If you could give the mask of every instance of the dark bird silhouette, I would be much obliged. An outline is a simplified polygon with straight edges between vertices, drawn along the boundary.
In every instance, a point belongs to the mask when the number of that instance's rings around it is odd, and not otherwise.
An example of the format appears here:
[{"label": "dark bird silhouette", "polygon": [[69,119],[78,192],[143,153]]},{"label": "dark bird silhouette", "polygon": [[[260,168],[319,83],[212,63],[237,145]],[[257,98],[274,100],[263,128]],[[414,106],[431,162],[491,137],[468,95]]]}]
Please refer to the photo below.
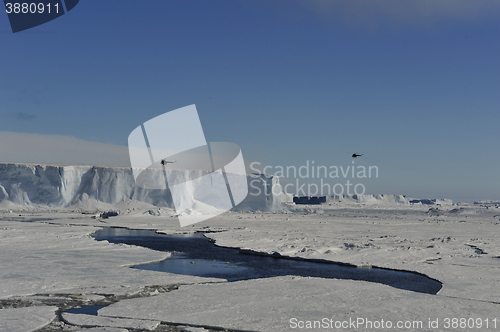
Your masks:
[{"label": "dark bird silhouette", "polygon": [[358,154],[354,153],[352,156],[352,158],[356,158],[363,155],[364,154]]},{"label": "dark bird silhouette", "polygon": [[160,163],[165,166],[166,165],[170,163],[175,163],[175,159],[174,161],[169,161],[166,159],[162,159]]}]

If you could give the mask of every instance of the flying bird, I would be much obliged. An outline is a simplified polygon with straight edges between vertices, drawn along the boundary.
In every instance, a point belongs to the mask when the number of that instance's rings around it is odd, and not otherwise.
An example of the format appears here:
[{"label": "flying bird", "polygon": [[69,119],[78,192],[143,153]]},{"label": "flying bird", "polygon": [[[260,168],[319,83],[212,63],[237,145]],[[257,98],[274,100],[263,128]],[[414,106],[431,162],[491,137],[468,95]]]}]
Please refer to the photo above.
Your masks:
[{"label": "flying bird", "polygon": [[162,159],[160,163],[165,166],[166,165],[170,163],[175,163],[175,159],[174,161],[169,161],[165,158],[166,159]]},{"label": "flying bird", "polygon": [[352,158],[356,158],[363,155],[364,154],[358,154],[354,153],[352,156]]}]

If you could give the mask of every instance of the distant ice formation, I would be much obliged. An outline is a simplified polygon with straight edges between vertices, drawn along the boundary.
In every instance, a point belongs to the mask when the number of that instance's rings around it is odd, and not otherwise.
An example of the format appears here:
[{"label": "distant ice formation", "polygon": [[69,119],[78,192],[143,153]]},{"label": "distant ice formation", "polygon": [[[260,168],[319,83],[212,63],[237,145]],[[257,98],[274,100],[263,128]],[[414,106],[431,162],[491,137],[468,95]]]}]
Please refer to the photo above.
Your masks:
[{"label": "distant ice formation", "polygon": [[[131,168],[125,167],[79,166],[48,165],[13,163],[0,163],[0,202],[21,205],[28,205],[54,207],[85,206],[85,202],[96,200],[103,203],[112,204],[130,200],[148,203],[160,207],[174,208],[171,195],[169,189],[147,189],[136,186]],[[251,184],[247,198],[233,210],[257,211],[255,210],[274,212],[281,209],[281,193],[271,190],[280,183],[277,177],[268,175],[247,175],[247,179]],[[186,177],[185,172],[207,172],[205,171],[173,171],[173,176]]]},{"label": "distant ice formation", "polygon": [[331,202],[357,203],[372,204],[382,204],[380,203],[389,204],[409,204],[408,200],[406,199],[404,195],[388,195],[380,194],[378,195],[340,195],[328,196],[328,201]]},{"label": "distant ice formation", "polygon": [[417,204],[436,205],[452,205],[453,203],[454,202],[450,199],[442,198],[440,199],[408,199],[411,204]]},{"label": "distant ice formation", "polygon": [[328,203],[351,204],[365,204],[369,205],[374,204],[384,204],[389,205],[398,204],[402,205],[415,204],[442,205],[452,205],[452,199],[419,199],[409,198],[403,195],[392,195],[380,194],[378,195],[343,195],[321,196],[304,196],[294,197],[293,200],[296,204],[317,204]]},{"label": "distant ice formation", "polygon": [[[500,205],[500,201],[492,200],[481,200],[479,201],[475,201],[474,204],[477,205]],[[1,196],[1,191],[0,194]]]}]

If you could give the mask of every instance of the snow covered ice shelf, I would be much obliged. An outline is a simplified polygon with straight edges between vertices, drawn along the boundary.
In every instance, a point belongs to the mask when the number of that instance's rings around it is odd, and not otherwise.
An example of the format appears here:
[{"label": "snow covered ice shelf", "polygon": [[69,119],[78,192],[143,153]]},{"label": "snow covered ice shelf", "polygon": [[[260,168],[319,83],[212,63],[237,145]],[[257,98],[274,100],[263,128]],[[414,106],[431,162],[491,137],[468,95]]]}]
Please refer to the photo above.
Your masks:
[{"label": "snow covered ice shelf", "polygon": [[[337,208],[333,206],[308,206],[309,215],[295,214],[269,215],[265,218],[257,218],[251,214],[241,216],[237,223],[231,222],[231,231],[206,234],[215,241],[217,245],[242,248],[269,254],[277,253],[288,256],[294,256],[311,259],[323,259],[369,267],[373,266],[419,272],[442,282],[444,287],[438,294],[485,301],[500,302],[500,288],[492,286],[500,283],[500,240],[500,211],[477,207],[457,208],[456,206],[440,207],[438,214],[434,213],[437,209],[423,206]],[[478,254],[470,245],[475,245],[489,254]]]},{"label": "snow covered ice shelf", "polygon": [[[99,315],[105,316],[138,318],[196,325],[220,327],[249,331],[288,331],[297,330],[330,331],[335,330],[335,322],[355,321],[357,325],[348,326],[337,330],[367,331],[380,330],[361,323],[358,319],[374,322],[384,320],[386,325],[391,322],[393,329],[398,321],[411,322],[414,328],[407,330],[421,330],[428,327],[429,320],[441,320],[441,327],[432,331],[450,331],[444,328],[444,318],[449,317],[491,317],[498,317],[498,304],[423,294],[399,290],[384,285],[353,281],[295,277],[289,276],[212,285],[202,285],[182,286],[179,290],[150,298],[126,300],[99,310]],[[301,329],[297,327],[319,320],[323,325],[314,329]]]},{"label": "snow covered ice shelf", "polygon": [[[500,320],[500,274],[500,244],[498,240],[500,221],[498,208],[442,206],[430,211],[429,206],[347,207],[329,204],[322,206],[307,206],[295,213],[228,213],[189,227],[180,228],[174,218],[138,213],[124,214],[104,220],[93,219],[89,216],[50,211],[18,212],[26,217],[51,218],[50,224],[39,221],[33,222],[0,221],[0,297],[4,299],[39,294],[77,293],[82,294],[132,294],[149,285],[183,284],[178,290],[142,298],[123,300],[99,311],[101,318],[127,318],[259,331],[290,331],[293,318],[304,322],[330,318],[336,320],[364,318],[373,321],[422,321],[425,327],[429,319],[439,318],[441,329],[426,329],[430,331],[442,331],[445,318],[467,318]],[[204,283],[219,280],[127,268],[127,266],[163,259],[167,254],[142,248],[95,241],[88,235],[98,226],[124,226],[133,228],[158,229],[167,234],[200,231],[216,231],[208,234],[219,245],[248,249],[256,252],[344,262],[366,267],[373,266],[414,271],[425,274],[442,282],[444,288],[436,295],[420,294],[373,283],[345,280],[295,277],[289,276],[228,283]],[[487,254],[481,254],[469,245],[478,247]],[[29,331],[19,323],[19,331]],[[10,213],[0,213],[5,219]],[[371,330],[360,328],[346,330]]]},{"label": "snow covered ice shelf", "polygon": [[0,283],[0,298],[23,295],[57,293],[105,293],[128,294],[136,292],[145,285],[170,284],[201,281],[207,279],[131,269],[126,266],[165,259],[169,254],[138,247],[94,241],[89,235],[96,228],[87,226],[71,226],[53,225],[35,222],[22,222],[0,221]]}]

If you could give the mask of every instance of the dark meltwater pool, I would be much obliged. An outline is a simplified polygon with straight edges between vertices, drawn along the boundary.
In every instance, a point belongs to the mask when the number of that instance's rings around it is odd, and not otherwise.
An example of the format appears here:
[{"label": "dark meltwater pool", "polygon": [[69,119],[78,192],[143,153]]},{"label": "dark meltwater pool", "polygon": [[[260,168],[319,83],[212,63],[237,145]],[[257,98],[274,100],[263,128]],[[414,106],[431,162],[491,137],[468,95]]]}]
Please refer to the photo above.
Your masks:
[{"label": "dark meltwater pool", "polygon": [[105,228],[94,233],[93,237],[97,240],[106,240],[112,243],[121,243],[140,246],[160,251],[171,252],[173,256],[160,262],[134,266],[134,268],[205,277],[221,278],[232,281],[290,275],[313,277],[358,280],[380,283],[401,289],[430,294],[436,294],[443,285],[438,281],[421,274],[412,272],[379,268],[360,268],[353,266],[328,262],[320,262],[282,257],[272,257],[253,255],[242,253],[237,249],[217,247],[210,239],[204,237],[202,233],[177,235],[165,235],[147,230],[132,230],[121,228]]}]

